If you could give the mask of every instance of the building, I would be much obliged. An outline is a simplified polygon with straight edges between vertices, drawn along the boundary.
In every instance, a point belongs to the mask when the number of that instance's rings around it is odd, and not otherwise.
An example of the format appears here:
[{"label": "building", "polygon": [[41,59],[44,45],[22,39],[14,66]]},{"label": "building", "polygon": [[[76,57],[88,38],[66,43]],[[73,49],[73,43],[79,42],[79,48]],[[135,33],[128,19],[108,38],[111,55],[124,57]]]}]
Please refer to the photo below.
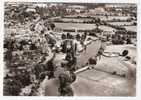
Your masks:
[{"label": "building", "polygon": [[71,5],[73,6],[69,6],[66,8],[68,12],[69,11],[75,10],[75,12],[79,13],[84,11],[86,8],[85,6],[75,5]]}]

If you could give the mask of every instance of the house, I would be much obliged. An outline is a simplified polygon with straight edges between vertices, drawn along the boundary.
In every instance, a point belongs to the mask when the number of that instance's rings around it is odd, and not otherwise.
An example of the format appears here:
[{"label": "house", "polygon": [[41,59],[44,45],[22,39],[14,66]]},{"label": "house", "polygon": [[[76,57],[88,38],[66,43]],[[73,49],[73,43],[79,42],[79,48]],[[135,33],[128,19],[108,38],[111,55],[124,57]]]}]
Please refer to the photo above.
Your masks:
[{"label": "house", "polygon": [[75,12],[79,13],[84,11],[86,8],[85,6],[76,5],[73,5],[69,6],[66,8],[68,12],[69,11],[75,10]]}]

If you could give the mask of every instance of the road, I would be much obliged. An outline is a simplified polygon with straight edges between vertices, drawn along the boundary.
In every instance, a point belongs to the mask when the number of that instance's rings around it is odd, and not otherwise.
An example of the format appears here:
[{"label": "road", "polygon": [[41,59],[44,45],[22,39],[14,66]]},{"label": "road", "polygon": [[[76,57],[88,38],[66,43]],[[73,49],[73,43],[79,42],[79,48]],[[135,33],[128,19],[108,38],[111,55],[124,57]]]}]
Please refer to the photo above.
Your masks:
[{"label": "road", "polygon": [[101,42],[98,40],[97,40],[93,42],[87,46],[86,52],[84,51],[78,56],[77,57],[77,65],[75,65],[79,68],[83,66],[87,63],[89,58],[95,56],[97,53],[101,45]]}]

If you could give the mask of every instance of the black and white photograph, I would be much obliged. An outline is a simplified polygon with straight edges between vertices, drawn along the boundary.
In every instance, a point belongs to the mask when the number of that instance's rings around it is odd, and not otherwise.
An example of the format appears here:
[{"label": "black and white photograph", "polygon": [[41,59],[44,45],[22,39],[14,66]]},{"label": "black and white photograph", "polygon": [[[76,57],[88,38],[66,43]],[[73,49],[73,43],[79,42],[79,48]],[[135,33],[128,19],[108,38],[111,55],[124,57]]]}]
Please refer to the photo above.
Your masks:
[{"label": "black and white photograph", "polygon": [[4,2],[4,26],[3,55],[3,60],[4,64],[3,69],[3,96],[70,96],[98,96],[102,97],[105,96],[109,96],[136,97],[136,79],[137,57],[137,3],[95,3],[71,2],[68,3],[64,2]]}]

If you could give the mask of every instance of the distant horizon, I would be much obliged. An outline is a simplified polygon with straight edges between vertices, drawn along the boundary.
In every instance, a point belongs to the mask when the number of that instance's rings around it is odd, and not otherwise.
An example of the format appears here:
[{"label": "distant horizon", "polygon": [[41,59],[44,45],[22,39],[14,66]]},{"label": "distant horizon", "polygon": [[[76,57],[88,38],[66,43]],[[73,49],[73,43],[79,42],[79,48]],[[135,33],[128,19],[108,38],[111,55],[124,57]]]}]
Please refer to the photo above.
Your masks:
[{"label": "distant horizon", "polygon": [[87,2],[34,2],[36,1],[31,2],[23,1],[24,2],[19,1],[21,2],[17,1],[19,2],[15,1],[6,1],[3,3],[18,3],[16,4],[20,3],[18,4],[23,3],[33,3],[44,4],[42,3],[47,4],[52,3],[59,4],[57,3],[62,4],[103,4],[116,5],[114,4],[118,5],[122,5],[120,4],[124,5],[129,4],[130,5],[134,5],[138,3],[121,3],[123,2],[119,3],[121,2],[115,3],[97,3],[91,2],[93,3]]},{"label": "distant horizon", "polygon": [[26,4],[40,4],[38,5],[43,4],[50,4],[48,5],[56,4],[60,4],[70,6],[70,5],[74,6],[72,5],[83,6],[92,6],[90,7],[95,6],[104,6],[109,5],[107,6],[112,5],[119,5],[123,6],[121,5],[126,6],[133,6],[137,7],[137,4],[135,3],[90,3],[76,2],[68,2],[70,3],[66,2],[4,2],[4,4],[12,4],[10,5],[14,4],[12,5]]},{"label": "distant horizon", "polygon": [[67,2],[76,3],[78,2],[79,4],[80,2],[85,3],[106,3],[104,2],[109,3],[138,3],[138,0],[15,0],[17,1],[13,0],[5,0],[6,3],[6,1],[11,2],[62,2],[69,3]]}]

